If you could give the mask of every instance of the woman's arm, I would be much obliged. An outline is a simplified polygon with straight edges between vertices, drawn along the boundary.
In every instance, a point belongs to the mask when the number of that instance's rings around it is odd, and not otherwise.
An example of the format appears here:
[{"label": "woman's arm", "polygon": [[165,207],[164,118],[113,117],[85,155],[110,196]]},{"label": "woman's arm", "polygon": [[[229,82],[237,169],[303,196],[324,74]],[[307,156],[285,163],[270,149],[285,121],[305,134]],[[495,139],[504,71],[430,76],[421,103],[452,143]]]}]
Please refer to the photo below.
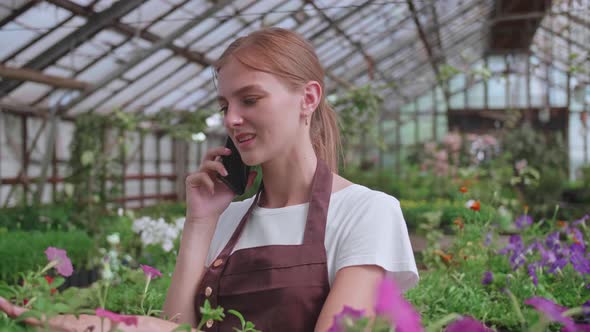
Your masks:
[{"label": "woman's arm", "polygon": [[205,270],[206,259],[209,248],[215,229],[217,221],[192,221],[186,220],[182,236],[179,252],[171,282],[163,308],[163,318],[171,320],[178,323],[187,323],[193,326],[197,325],[194,307],[194,298],[199,285]]},{"label": "woman's arm", "polygon": [[[104,319],[102,323],[103,325],[101,330],[101,318],[96,316],[83,314],[77,318],[73,315],[60,315],[50,318],[46,325],[49,331],[71,332],[72,331],[110,331],[113,325],[109,319]],[[178,324],[160,319],[155,317],[141,316],[136,316],[138,320],[137,326],[129,326],[119,323],[115,329],[125,332],[141,332],[164,331],[171,331],[178,327]],[[0,297],[0,312],[5,312],[9,317],[16,318],[29,310],[27,309],[13,305],[6,300]],[[31,326],[36,326],[45,331],[45,323],[40,321],[32,317],[24,319],[25,323]],[[196,331],[194,328],[190,331]]]},{"label": "woman's arm", "polygon": [[376,290],[379,283],[385,275],[385,270],[379,266],[373,265],[364,265],[360,266],[351,266],[340,269],[337,273],[329,294],[323,307],[315,327],[315,332],[323,332],[328,330],[332,325],[334,316],[342,311],[344,305],[357,309],[365,310],[365,315],[375,315],[373,310],[376,299]]}]

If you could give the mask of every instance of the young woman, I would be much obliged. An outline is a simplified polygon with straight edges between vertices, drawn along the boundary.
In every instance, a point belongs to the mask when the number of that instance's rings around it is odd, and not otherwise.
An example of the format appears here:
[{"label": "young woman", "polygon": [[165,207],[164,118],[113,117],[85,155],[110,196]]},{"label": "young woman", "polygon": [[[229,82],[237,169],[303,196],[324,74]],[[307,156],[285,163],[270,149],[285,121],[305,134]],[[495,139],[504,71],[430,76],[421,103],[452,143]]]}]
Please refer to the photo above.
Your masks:
[{"label": "young woman", "polygon": [[[406,226],[398,201],[392,197],[351,182],[337,175],[339,136],[335,113],[326,102],[322,68],[312,46],[296,33],[278,28],[267,28],[238,39],[227,48],[216,64],[219,103],[227,133],[236,145],[245,164],[261,166],[263,183],[256,196],[241,202],[231,203],[236,195],[218,179],[216,174],[227,175],[219,157],[230,154],[224,147],[208,150],[199,170],[186,178],[187,214],[178,257],[163,311],[177,323],[197,324],[200,319],[199,308],[206,299],[214,306],[238,310],[261,331],[325,331],[331,326],[334,316],[346,305],[371,313],[375,300],[375,290],[378,283],[386,274],[392,275],[403,290],[416,285],[418,275]],[[230,314],[223,322],[207,321],[205,331],[230,331],[240,322]],[[143,318],[145,323],[164,328],[169,322]],[[251,174],[249,181],[250,186],[256,174]]]},{"label": "young woman", "polygon": [[[339,133],[335,114],[326,101],[324,93],[323,70],[311,45],[295,33],[275,27],[255,32],[232,43],[217,62],[219,102],[228,134],[236,145],[245,164],[262,166],[263,188],[256,197],[232,204],[234,195],[224,184],[216,181],[216,174],[226,175],[226,171],[218,158],[230,152],[221,148],[209,150],[199,172],[187,177],[187,217],[179,255],[164,309],[169,318],[178,314],[179,321],[194,324],[200,318],[198,308],[207,298],[212,304],[238,310],[262,331],[324,331],[331,325],[333,317],[346,305],[371,311],[376,285],[387,272],[392,273],[402,287],[409,288],[416,283],[418,276],[406,227],[398,201],[392,197],[352,183],[337,175]],[[214,330],[230,330],[238,321],[228,316],[222,324],[210,321],[207,325]]]}]

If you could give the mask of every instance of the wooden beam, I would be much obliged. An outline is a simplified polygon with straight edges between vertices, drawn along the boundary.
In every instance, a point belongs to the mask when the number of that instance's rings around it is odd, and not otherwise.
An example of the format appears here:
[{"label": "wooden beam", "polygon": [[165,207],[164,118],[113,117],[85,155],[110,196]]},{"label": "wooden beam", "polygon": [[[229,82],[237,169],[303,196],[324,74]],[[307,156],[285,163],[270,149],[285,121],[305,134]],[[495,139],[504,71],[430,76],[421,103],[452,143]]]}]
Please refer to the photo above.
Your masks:
[{"label": "wooden beam", "polygon": [[[112,22],[112,27],[117,31],[129,37],[133,37],[137,34],[143,39],[152,43],[156,43],[163,38],[143,28],[138,34],[136,30],[133,26],[118,21]],[[173,44],[165,46],[176,54],[185,58],[189,61],[204,66],[210,65],[211,63],[203,54],[189,50],[189,49],[180,47]],[[89,18],[97,14],[92,9],[77,4],[69,0],[45,0],[55,5],[68,10],[77,15],[83,16]],[[176,5],[171,9],[175,9],[180,5]]]},{"label": "wooden beam", "polygon": [[83,90],[89,87],[89,83],[84,82],[69,78],[45,74],[43,72],[36,70],[24,68],[15,68],[0,64],[0,76],[4,79],[9,79],[25,81],[30,81],[44,84],[60,88],[79,90]]},{"label": "wooden beam", "polygon": [[[99,13],[87,20],[86,24],[54,43],[49,48],[26,63],[23,67],[36,70],[42,70],[53,64],[74,48],[91,38],[104,28],[109,25],[118,18],[128,13],[143,3],[143,0],[128,0],[124,1],[114,2],[112,6]],[[3,80],[0,84],[0,96],[5,96],[20,86],[21,82],[10,80]]]},{"label": "wooden beam", "polygon": [[166,47],[174,42],[178,38],[193,28],[197,25],[224,8],[231,1],[227,0],[220,0],[204,12],[193,19],[187,22],[163,38],[146,49],[132,57],[124,64],[108,74],[82,93],[77,97],[71,100],[61,109],[59,114],[64,114],[69,110],[80,103],[86,98],[107,85],[124,74],[129,70],[143,61],[161,49]]}]

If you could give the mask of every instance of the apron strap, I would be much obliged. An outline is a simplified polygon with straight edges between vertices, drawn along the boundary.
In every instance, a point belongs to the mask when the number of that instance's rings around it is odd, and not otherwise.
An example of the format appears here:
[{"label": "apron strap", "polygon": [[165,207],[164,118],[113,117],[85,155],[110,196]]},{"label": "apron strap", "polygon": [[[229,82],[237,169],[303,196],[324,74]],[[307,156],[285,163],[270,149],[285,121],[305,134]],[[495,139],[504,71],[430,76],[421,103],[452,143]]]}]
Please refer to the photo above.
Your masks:
[{"label": "apron strap", "polygon": [[323,160],[318,159],[316,169],[312,183],[311,195],[307,217],[303,242],[305,244],[320,243],[323,247],[324,242],[328,211],[332,190],[332,185],[333,179],[332,172]]}]

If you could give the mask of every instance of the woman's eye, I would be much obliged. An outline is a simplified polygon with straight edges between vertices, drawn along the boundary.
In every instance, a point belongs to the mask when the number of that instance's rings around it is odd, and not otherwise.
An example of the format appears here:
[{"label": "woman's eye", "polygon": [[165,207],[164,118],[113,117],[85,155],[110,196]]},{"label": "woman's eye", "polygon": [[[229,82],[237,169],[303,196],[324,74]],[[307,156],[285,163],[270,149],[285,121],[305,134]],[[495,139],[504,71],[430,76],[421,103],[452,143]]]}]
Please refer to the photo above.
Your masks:
[{"label": "woman's eye", "polygon": [[248,99],[244,99],[243,102],[246,105],[251,106],[249,105],[254,105],[257,101],[259,99],[255,98],[246,98]]}]

